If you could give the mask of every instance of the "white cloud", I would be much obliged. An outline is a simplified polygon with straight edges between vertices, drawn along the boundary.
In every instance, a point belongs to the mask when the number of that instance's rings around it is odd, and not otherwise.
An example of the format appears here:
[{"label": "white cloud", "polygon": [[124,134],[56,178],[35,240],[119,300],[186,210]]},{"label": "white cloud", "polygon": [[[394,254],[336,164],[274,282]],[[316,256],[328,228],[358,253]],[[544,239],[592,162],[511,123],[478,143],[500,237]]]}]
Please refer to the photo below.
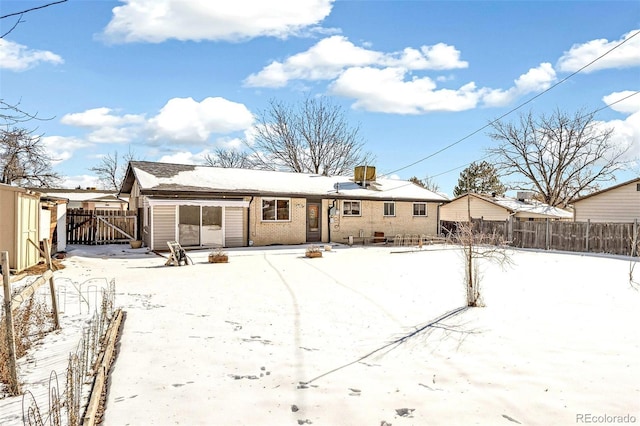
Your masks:
[{"label": "white cloud", "polygon": [[8,69],[14,71],[23,71],[34,67],[41,63],[46,62],[54,64],[61,64],[65,61],[58,55],[49,51],[38,50],[30,49],[26,46],[0,38],[0,69]]},{"label": "white cloud", "polygon": [[[623,114],[629,114],[625,119],[613,120],[606,122],[602,122],[603,126],[614,128],[614,133],[612,137],[612,142],[617,145],[623,147],[629,146],[630,147],[626,154],[626,159],[636,161],[640,161],[640,95],[635,95],[611,106],[612,109]],[[626,97],[636,92],[628,91],[616,92],[603,97],[604,104],[610,104],[618,100]]]},{"label": "white cloud", "polygon": [[101,188],[102,184],[96,176],[84,175],[78,175],[74,176],[66,176],[63,178],[63,182],[61,186],[63,188]]},{"label": "white cloud", "polygon": [[532,68],[527,72],[514,81],[514,86],[507,90],[497,89],[488,91],[483,97],[485,105],[493,107],[507,105],[519,97],[531,93],[540,92],[549,88],[556,78],[556,74],[550,63],[542,63],[536,68]]},{"label": "white cloud", "polygon": [[619,112],[632,114],[640,111],[640,94],[637,94],[637,91],[624,91],[620,92],[617,92],[607,95],[602,98],[603,102],[607,105],[611,105],[610,108]]},{"label": "white cloud", "polygon": [[401,68],[392,68],[380,69],[368,67],[347,69],[336,81],[331,84],[330,89],[333,94],[357,99],[352,107],[360,108],[370,111],[401,114],[418,114],[437,111],[460,111],[470,109],[475,107],[484,90],[478,90],[473,82],[464,85],[458,89],[436,89],[436,84],[429,77],[415,78],[405,81],[405,70]]},{"label": "white cloud", "polygon": [[443,70],[469,67],[468,63],[460,60],[460,53],[455,47],[440,43],[433,46],[423,46],[419,49],[407,48],[399,52],[384,53],[355,45],[345,37],[337,35],[323,39],[306,51],[291,56],[283,62],[274,61],[259,72],[251,75],[245,79],[245,85],[251,87],[283,87],[291,80],[306,80],[313,81],[334,79],[347,69],[354,67],[364,67],[368,66],[385,68],[390,67],[411,70]]},{"label": "white cloud", "polygon": [[212,98],[210,97],[198,102],[191,98],[171,98],[160,111],[158,115],[149,120],[149,128],[153,135],[153,139],[165,139],[197,143],[206,142],[212,133],[229,133],[244,130],[250,127],[254,119],[252,114],[243,104],[234,102],[218,97]]},{"label": "white cloud", "polygon": [[204,156],[211,153],[208,149],[207,149],[195,154],[188,151],[180,151],[165,155],[162,156],[156,161],[168,163],[187,164],[202,164],[204,160]]},{"label": "white cloud", "polygon": [[113,8],[113,17],[105,29],[104,34],[107,40],[115,42],[149,42],[158,43],[169,39],[186,40],[227,40],[234,41],[263,36],[285,38],[317,25],[330,14],[334,0],[272,0],[268,1],[254,0],[214,1],[160,0],[123,0],[125,4]]},{"label": "white cloud", "polygon": [[573,72],[578,70],[601,56],[624,41],[624,43],[582,71],[582,72],[587,73],[603,69],[632,67],[640,65],[640,30],[636,29],[623,35],[620,40],[609,41],[606,39],[600,39],[592,40],[582,44],[576,44],[558,60],[557,67],[559,71],[568,72]]},{"label": "white cloud", "polygon": [[468,62],[460,60],[460,52],[455,47],[442,43],[431,46],[423,46],[418,50],[406,47],[398,59],[393,58],[394,55],[388,60],[387,65],[394,66],[402,66],[412,70],[448,70],[468,67]]},{"label": "white cloud", "polygon": [[71,158],[76,150],[90,146],[90,143],[82,139],[74,137],[52,136],[46,136],[41,139],[47,152],[53,160],[51,164],[56,165]]},{"label": "white cloud", "polygon": [[61,123],[74,126],[83,127],[93,127],[97,128],[102,127],[108,127],[119,126],[129,124],[141,123],[145,120],[144,115],[127,114],[120,116],[112,114],[112,109],[104,107],[91,109],[78,113],[65,114],[61,119]]}]

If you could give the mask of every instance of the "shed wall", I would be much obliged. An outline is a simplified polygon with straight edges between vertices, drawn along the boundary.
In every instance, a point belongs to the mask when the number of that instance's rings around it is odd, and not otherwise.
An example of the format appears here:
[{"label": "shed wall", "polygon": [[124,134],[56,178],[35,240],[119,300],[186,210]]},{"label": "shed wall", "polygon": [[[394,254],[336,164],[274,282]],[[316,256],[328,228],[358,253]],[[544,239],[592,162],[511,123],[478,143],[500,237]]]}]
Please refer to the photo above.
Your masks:
[{"label": "shed wall", "polygon": [[[509,211],[502,207],[472,196],[470,200],[471,217],[477,219],[482,218],[486,220],[506,220],[509,215]],[[440,217],[442,221],[460,222],[464,222],[468,221],[468,216],[469,206],[467,200],[469,196],[464,196],[440,207]]]}]

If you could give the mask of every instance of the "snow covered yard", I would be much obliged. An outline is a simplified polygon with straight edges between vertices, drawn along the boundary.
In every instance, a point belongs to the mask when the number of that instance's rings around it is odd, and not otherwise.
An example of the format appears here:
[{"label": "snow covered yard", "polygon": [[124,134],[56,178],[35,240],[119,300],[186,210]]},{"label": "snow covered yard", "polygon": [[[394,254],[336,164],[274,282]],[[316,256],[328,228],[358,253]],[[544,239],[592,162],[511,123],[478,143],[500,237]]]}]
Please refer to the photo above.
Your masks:
[{"label": "snow covered yard", "polygon": [[[163,257],[122,246],[73,247],[55,279],[82,282],[90,278],[116,278],[116,304],[126,311],[119,354],[113,368],[104,421],[104,425],[280,425],[293,424],[340,425],[500,425],[572,425],[596,416],[631,416],[640,422],[640,341],[636,327],[640,319],[640,293],[629,286],[629,259],[527,251],[512,251],[513,264],[505,270],[493,265],[483,265],[483,297],[486,307],[457,310],[466,304],[460,251],[450,246],[403,253],[400,247],[335,247],[318,259],[304,258],[305,246],[229,250],[229,264],[208,264],[206,251],[188,252],[195,264],[184,267],[165,267]],[[398,343],[385,346],[416,331],[447,313],[452,315]],[[7,424],[9,399],[0,400],[0,424]]]}]

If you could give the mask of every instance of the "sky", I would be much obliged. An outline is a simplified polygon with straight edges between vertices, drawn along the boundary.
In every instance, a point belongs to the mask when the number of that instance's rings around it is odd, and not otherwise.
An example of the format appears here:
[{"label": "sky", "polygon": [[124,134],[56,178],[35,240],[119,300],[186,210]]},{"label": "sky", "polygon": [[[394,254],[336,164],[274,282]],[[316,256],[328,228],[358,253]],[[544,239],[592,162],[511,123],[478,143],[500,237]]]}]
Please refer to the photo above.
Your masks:
[{"label": "sky", "polygon": [[[63,187],[99,186],[91,169],[106,155],[133,153],[140,160],[198,164],[216,148],[242,149],[251,139],[251,127],[273,100],[295,105],[308,96],[324,96],[341,109],[347,122],[358,129],[366,150],[374,154],[377,174],[404,179],[430,177],[443,193],[451,195],[461,171],[471,162],[486,159],[487,149],[496,144],[489,138],[487,124],[496,119],[516,121],[521,113],[549,114],[558,109],[569,113],[598,111],[594,119],[615,130],[614,143],[630,147],[627,160],[640,159],[640,93],[640,24],[640,3],[636,1],[384,1],[296,0],[209,2],[177,0],[72,0],[0,21],[0,46],[0,100],[40,117],[23,125],[37,132],[54,160],[54,169],[65,177]],[[48,1],[1,1],[0,16],[43,5]],[[640,173],[638,163],[616,175],[619,182],[633,178]]]}]

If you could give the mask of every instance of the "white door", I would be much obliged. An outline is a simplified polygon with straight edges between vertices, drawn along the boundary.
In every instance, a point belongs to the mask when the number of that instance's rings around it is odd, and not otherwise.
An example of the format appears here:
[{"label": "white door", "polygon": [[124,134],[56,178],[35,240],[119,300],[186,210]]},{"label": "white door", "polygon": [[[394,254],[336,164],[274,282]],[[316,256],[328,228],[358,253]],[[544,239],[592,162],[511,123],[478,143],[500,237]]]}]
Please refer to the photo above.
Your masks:
[{"label": "white door", "polygon": [[202,245],[207,246],[218,246],[222,247],[224,243],[222,225],[223,207],[202,206]]}]

